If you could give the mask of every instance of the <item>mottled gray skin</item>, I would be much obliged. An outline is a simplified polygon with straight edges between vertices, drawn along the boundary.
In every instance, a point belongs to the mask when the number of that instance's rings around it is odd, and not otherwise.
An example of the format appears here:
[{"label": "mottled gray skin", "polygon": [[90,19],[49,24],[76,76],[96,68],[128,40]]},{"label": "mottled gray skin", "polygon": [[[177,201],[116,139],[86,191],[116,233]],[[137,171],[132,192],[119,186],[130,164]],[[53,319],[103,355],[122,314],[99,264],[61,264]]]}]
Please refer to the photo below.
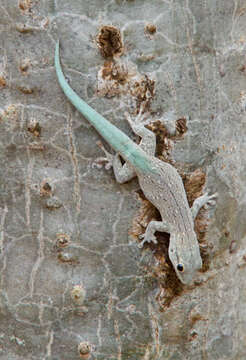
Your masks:
[{"label": "mottled gray skin", "polygon": [[[143,238],[141,246],[146,242],[156,242],[155,232],[158,231],[170,233],[169,256],[178,277],[183,284],[190,284],[196,273],[202,266],[202,260],[200,255],[199,246],[194,229],[194,220],[199,210],[204,204],[208,203],[212,204],[216,194],[209,196],[206,194],[197,199],[190,210],[184,187],[180,176],[175,168],[169,164],[154,157],[155,152],[156,142],[154,133],[144,127],[142,111],[134,122],[132,121],[129,114],[126,114],[127,119],[133,131],[142,138],[139,145],[136,144],[121,131],[93,109],[74,92],[67,82],[64,76],[60,65],[59,54],[59,41],[56,46],[55,63],[56,71],[59,83],[65,94],[76,108],[95,128],[106,141],[107,141],[117,153],[114,157],[104,150],[106,154],[108,161],[112,163],[116,179],[120,184],[130,180],[135,176],[138,177],[140,186],[146,197],[159,211],[163,221],[151,221],[148,225],[145,233],[140,237]],[[119,155],[127,162],[122,165]]]},{"label": "mottled gray skin", "polygon": [[[189,207],[182,180],[176,169],[172,166],[156,158],[151,159],[156,172],[149,175],[143,174],[137,171],[137,173],[140,185],[146,197],[160,212],[163,222],[155,222],[153,227],[150,223],[146,231],[144,241],[155,240],[153,231],[162,230],[170,233],[169,256],[179,279],[185,284],[190,284],[195,274],[202,266],[202,260],[200,254],[199,246],[194,229],[194,223],[191,210]],[[177,269],[178,264],[183,265],[183,272]],[[167,230],[164,229],[166,222]]]}]

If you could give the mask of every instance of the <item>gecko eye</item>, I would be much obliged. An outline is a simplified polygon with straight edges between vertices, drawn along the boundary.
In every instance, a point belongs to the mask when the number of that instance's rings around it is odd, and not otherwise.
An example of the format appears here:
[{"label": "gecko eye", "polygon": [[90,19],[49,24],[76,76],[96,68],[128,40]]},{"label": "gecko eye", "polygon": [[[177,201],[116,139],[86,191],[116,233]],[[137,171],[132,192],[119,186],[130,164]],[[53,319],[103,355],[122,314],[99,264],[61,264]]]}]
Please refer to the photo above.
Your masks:
[{"label": "gecko eye", "polygon": [[184,270],[184,268],[182,264],[178,264],[177,266],[177,270],[181,272],[185,271]]}]

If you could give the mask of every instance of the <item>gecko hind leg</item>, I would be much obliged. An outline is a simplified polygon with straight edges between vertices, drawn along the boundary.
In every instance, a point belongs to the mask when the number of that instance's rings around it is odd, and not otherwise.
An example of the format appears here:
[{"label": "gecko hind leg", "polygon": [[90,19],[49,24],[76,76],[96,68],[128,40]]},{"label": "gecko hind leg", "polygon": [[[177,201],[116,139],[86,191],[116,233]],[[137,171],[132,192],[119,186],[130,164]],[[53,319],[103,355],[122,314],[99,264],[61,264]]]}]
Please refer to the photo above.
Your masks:
[{"label": "gecko hind leg", "polygon": [[151,221],[148,225],[146,229],[145,233],[139,236],[140,239],[143,239],[141,243],[140,242],[139,247],[142,247],[145,242],[149,242],[148,243],[152,242],[155,244],[157,243],[156,236],[153,234],[157,231],[171,233],[173,230],[173,226],[170,224],[164,221]]},{"label": "gecko hind leg", "polygon": [[141,141],[140,141],[139,145],[143,151],[144,150],[148,155],[154,156],[155,155],[156,145],[156,137],[154,133],[150,130],[145,127],[143,122],[141,121],[143,120],[145,116],[140,112],[135,121],[132,120],[130,114],[126,112],[125,115],[128,122],[131,127],[132,131],[137,135],[141,137]]},{"label": "gecko hind leg", "polygon": [[[132,129],[135,134],[141,137],[141,140],[138,146],[143,150],[149,155],[154,156],[156,147],[156,137],[154,133],[146,128],[142,122],[143,116],[141,112],[136,119],[136,121],[133,121],[128,113],[126,113],[126,117]],[[113,157],[112,164],[116,180],[120,183],[124,183],[130,180],[136,176],[135,171],[131,165],[126,162],[123,166],[121,162],[120,156],[121,155],[117,154]]]},{"label": "gecko hind leg", "polygon": [[117,153],[114,155],[108,152],[101,143],[98,143],[98,144],[105,154],[108,162],[107,167],[108,168],[113,167],[114,174],[117,182],[121,184],[126,182],[130,180],[136,176],[136,175],[135,171],[133,167],[127,163],[126,162],[123,166],[121,160],[121,159],[119,154]]},{"label": "gecko hind leg", "polygon": [[[128,121],[132,129],[135,134],[141,137],[141,140],[139,146],[149,155],[154,156],[156,147],[156,137],[154,133],[146,128],[142,122],[144,117],[141,110],[138,116],[137,115],[136,121],[133,121],[128,113],[125,114]],[[107,167],[113,167],[114,174],[117,182],[122,184],[130,180],[136,176],[134,168],[127,162],[122,165],[121,158],[119,154],[113,155],[106,151],[104,147],[100,145],[101,148],[104,152],[106,156],[108,163]]]}]

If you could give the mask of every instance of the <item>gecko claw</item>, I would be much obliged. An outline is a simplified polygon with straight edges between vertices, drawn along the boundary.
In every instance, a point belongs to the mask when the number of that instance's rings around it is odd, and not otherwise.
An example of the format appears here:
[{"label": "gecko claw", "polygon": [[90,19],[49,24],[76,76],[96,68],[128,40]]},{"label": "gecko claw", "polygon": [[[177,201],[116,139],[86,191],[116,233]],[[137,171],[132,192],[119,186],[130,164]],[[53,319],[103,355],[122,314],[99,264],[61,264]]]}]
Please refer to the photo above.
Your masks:
[{"label": "gecko claw", "polygon": [[218,198],[218,194],[217,192],[211,195],[207,195],[209,194],[207,193],[204,194],[205,204],[205,208],[208,208],[210,206],[215,206],[216,204],[216,199]]},{"label": "gecko claw", "polygon": [[108,161],[109,160],[105,157],[99,157],[97,158],[96,158],[92,164],[92,168],[95,168],[102,169],[103,167],[104,166],[106,170],[109,169],[108,164],[109,166]]},{"label": "gecko claw", "polygon": [[144,243],[148,242],[149,243],[154,242],[152,243],[157,244],[157,241],[155,235],[150,236],[148,237],[144,234],[142,234],[138,236],[140,240],[141,239],[144,239],[141,242],[138,246],[140,248],[142,248],[144,244]]},{"label": "gecko claw", "polygon": [[96,165],[98,162],[101,166],[102,162],[103,164],[104,165],[106,170],[109,170],[113,165],[113,163],[114,155],[111,154],[106,150],[101,142],[101,141],[96,142],[96,143],[101,149],[104,152],[105,156],[104,158],[101,157],[95,160]]}]

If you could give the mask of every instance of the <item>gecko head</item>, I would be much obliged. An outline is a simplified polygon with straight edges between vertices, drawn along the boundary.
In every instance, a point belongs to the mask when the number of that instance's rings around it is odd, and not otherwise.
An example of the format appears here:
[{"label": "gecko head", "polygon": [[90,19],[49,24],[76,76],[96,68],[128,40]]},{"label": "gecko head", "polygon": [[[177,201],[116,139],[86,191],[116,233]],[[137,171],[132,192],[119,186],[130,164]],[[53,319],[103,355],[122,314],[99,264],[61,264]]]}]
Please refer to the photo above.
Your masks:
[{"label": "gecko head", "polygon": [[187,234],[182,234],[172,233],[170,237],[169,252],[169,257],[175,270],[176,274],[181,282],[184,284],[191,284],[193,279],[197,272],[202,266],[202,260],[200,255],[200,251],[195,232]]}]

